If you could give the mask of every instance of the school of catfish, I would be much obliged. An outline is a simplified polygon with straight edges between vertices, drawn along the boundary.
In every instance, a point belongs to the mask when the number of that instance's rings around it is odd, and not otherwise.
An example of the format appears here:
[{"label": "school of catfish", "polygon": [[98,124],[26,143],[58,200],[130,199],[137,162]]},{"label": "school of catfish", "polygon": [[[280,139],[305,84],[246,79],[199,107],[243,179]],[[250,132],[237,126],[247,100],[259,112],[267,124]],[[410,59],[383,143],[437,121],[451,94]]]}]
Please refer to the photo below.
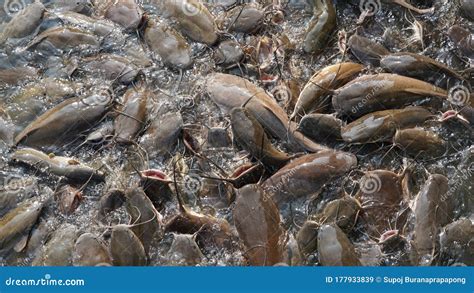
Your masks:
[{"label": "school of catfish", "polygon": [[226,0],[87,0],[75,1],[5,0],[0,19],[0,264],[12,266],[235,266],[296,266],[431,265],[454,266],[474,265],[474,189],[473,105],[474,0],[445,1],[365,0],[278,0],[248,1]]}]

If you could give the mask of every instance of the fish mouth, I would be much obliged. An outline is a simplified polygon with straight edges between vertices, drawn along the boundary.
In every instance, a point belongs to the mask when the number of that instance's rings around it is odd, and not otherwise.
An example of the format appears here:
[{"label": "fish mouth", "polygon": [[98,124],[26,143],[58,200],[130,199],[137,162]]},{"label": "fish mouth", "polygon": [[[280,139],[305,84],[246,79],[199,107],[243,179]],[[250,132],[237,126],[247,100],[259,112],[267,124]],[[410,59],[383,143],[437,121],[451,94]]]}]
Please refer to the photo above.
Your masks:
[{"label": "fish mouth", "polygon": [[157,169],[148,169],[140,172],[140,175],[145,178],[148,179],[158,180],[160,181],[167,182],[171,182],[171,181],[165,173]]},{"label": "fish mouth", "polygon": [[379,244],[383,244],[388,242],[389,241],[394,239],[399,236],[400,236],[399,231],[400,230],[389,230],[385,232],[381,235],[381,236],[379,240]]}]

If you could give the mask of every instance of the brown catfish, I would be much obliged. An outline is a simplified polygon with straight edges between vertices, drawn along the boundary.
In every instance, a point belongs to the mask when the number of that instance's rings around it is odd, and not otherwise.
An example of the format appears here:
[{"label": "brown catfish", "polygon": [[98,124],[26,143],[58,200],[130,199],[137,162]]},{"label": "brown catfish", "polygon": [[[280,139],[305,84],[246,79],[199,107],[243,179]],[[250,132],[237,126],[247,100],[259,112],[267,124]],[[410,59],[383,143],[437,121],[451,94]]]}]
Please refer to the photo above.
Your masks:
[{"label": "brown catfish", "polygon": [[415,199],[414,210],[415,219],[414,232],[414,242],[420,265],[430,265],[439,248],[437,244],[438,242],[438,235],[442,227],[448,224],[453,219],[452,210],[448,197],[448,180],[445,176],[438,174],[431,174],[420,192]]},{"label": "brown catfish", "polygon": [[159,55],[165,64],[180,69],[185,69],[191,66],[193,62],[191,55],[191,49],[185,38],[178,32],[163,22],[160,23],[155,20],[151,19],[148,21],[145,29],[144,38],[150,49]]},{"label": "brown catfish", "polygon": [[218,21],[219,27],[224,30],[231,32],[242,33],[255,33],[261,28],[265,18],[265,11],[253,3],[248,3],[234,7],[220,17]]},{"label": "brown catfish", "polygon": [[361,203],[362,209],[362,216],[367,224],[367,229],[372,236],[378,237],[384,234],[386,231],[396,229],[403,230],[407,217],[408,205],[402,184],[403,176],[387,170],[375,170],[366,172],[360,181],[360,189],[355,198]]},{"label": "brown catfish", "polygon": [[[35,2],[27,6],[13,16],[11,20],[3,27],[0,33],[0,43],[1,43],[10,38],[22,38],[27,36],[33,33],[41,23],[45,10],[44,5],[40,2]],[[11,2],[4,2],[4,6],[7,10],[9,5],[13,5],[17,4],[21,7],[26,4],[22,2],[17,3]]]},{"label": "brown catfish", "polygon": [[76,239],[73,256],[73,261],[74,265],[79,266],[94,266],[99,264],[106,263],[110,264],[111,260],[107,249],[101,241],[94,235],[90,233],[84,233]]},{"label": "brown catfish", "polygon": [[133,30],[137,29],[141,22],[144,13],[142,9],[138,3],[134,0],[111,0],[105,1],[101,0],[102,3],[96,1],[100,9],[98,9],[105,17],[110,20],[123,26],[124,28]]},{"label": "brown catfish", "polygon": [[179,193],[177,193],[177,197],[180,211],[180,213],[171,219],[166,225],[165,232],[175,232],[183,234],[196,234],[196,240],[198,244],[202,246],[215,245],[220,248],[227,247],[231,244],[232,236],[233,236],[230,225],[225,219],[213,217],[214,216],[197,213],[187,208]]},{"label": "brown catfish", "polygon": [[110,244],[110,255],[111,255],[113,264],[117,266],[145,266],[147,263],[147,258],[145,250],[139,238],[125,225],[116,225],[112,230],[112,234]]},{"label": "brown catfish", "polygon": [[31,43],[28,46],[29,49],[41,43],[47,43],[53,46],[54,48],[62,50],[67,50],[76,49],[80,46],[85,46],[95,48],[97,48],[101,45],[100,40],[97,36],[86,30],[78,28],[72,27],[53,27],[46,30],[33,39]]},{"label": "brown catfish", "polygon": [[85,63],[82,67],[82,70],[87,72],[90,74],[95,74],[108,80],[116,81],[125,84],[129,84],[134,81],[138,74],[139,70],[137,66],[132,63],[128,58],[117,55],[111,54],[103,54],[90,58],[84,58]]},{"label": "brown catfish", "polygon": [[77,238],[77,227],[71,224],[65,223],[56,229],[53,233],[50,240],[44,245],[42,252],[37,255],[32,264],[34,266],[72,266],[74,246]]},{"label": "brown catfish", "polygon": [[114,122],[114,130],[117,141],[123,143],[130,143],[143,128],[146,121],[147,111],[147,101],[151,93],[144,87],[132,87],[125,92],[124,97],[123,106]]},{"label": "brown catfish", "polygon": [[313,75],[303,89],[300,94],[294,110],[290,118],[290,121],[297,117],[314,111],[320,113],[325,111],[330,103],[327,98],[328,90],[332,90],[341,86],[350,81],[354,77],[361,72],[364,67],[360,64],[349,62],[344,62],[333,65],[324,68]]},{"label": "brown catfish", "polygon": [[37,69],[29,66],[22,67],[16,67],[4,69],[0,69],[0,88],[7,85],[11,85],[13,86],[39,77],[39,73]]},{"label": "brown catfish", "polygon": [[291,200],[318,193],[322,187],[333,179],[347,173],[357,165],[357,159],[353,154],[330,150],[326,150],[318,153],[305,155],[291,161],[264,182],[263,187],[272,197],[276,204],[281,207],[284,204]]},{"label": "brown catfish", "polygon": [[355,225],[356,221],[361,208],[360,203],[354,198],[349,196],[345,196],[345,197],[331,201],[325,207],[322,213],[316,216],[324,223],[333,223],[335,224],[345,231],[349,231]]},{"label": "brown catfish", "polygon": [[429,82],[435,82],[445,75],[463,82],[464,78],[454,71],[443,64],[429,57],[414,53],[404,52],[400,52],[387,55],[382,58],[380,64],[382,68],[396,74],[417,78]]},{"label": "brown catfish", "polygon": [[304,52],[309,53],[320,53],[326,46],[336,26],[336,12],[332,0],[313,0],[309,2],[313,10],[313,16],[308,25],[302,45]]},{"label": "brown catfish", "polygon": [[366,143],[382,141],[389,139],[394,135],[397,129],[408,128],[418,126],[433,116],[429,111],[421,107],[408,107],[404,109],[400,109],[380,111],[368,114],[342,127],[341,134],[343,140],[350,143]]},{"label": "brown catfish", "polygon": [[27,244],[31,229],[35,225],[42,210],[44,203],[35,198],[32,198],[22,203],[17,207],[9,212],[0,219],[0,255],[5,255],[10,253],[14,249],[18,252],[22,250]]},{"label": "brown catfish", "polygon": [[125,193],[126,202],[125,202],[127,211],[131,218],[132,224],[131,229],[141,241],[146,252],[148,252],[154,239],[159,236],[159,232],[161,231],[161,216],[155,208],[150,200],[141,188],[129,188]]},{"label": "brown catfish", "polygon": [[85,165],[70,157],[55,156],[52,154],[48,155],[35,149],[26,148],[16,150],[12,156],[12,160],[29,165],[39,170],[43,170],[54,175],[64,177],[71,180],[79,182],[86,182],[90,180],[103,180],[104,174],[91,167]]},{"label": "brown catfish", "polygon": [[157,156],[162,156],[170,154],[174,149],[182,132],[183,126],[183,118],[179,112],[171,112],[155,118],[140,139],[140,146],[144,148],[148,153],[150,157]]},{"label": "brown catfish", "polygon": [[392,142],[403,150],[408,154],[412,156],[416,156],[420,155],[424,157],[435,157],[443,155],[447,149],[447,145],[445,141],[439,137],[436,133],[419,128],[412,128],[410,129],[398,130],[395,135]]},{"label": "brown catfish", "polygon": [[334,114],[328,114],[312,113],[304,116],[301,120],[298,126],[298,130],[308,137],[316,142],[320,142],[322,143],[333,140],[341,140],[341,129],[344,124],[342,120],[337,118]]},{"label": "brown catfish", "polygon": [[313,142],[296,130],[296,124],[289,121],[286,113],[264,90],[245,79],[232,75],[219,73],[215,73],[208,78],[206,85],[207,92],[213,101],[224,111],[228,113],[234,108],[243,106],[252,113],[269,134],[279,138],[284,141],[289,141],[293,150],[297,151],[306,150],[316,152],[327,148]]},{"label": "brown catfish", "polygon": [[361,264],[353,245],[343,231],[335,224],[330,224],[328,225],[323,225],[319,230],[317,242],[319,262],[324,266],[360,266]]},{"label": "brown catfish", "polygon": [[442,265],[452,265],[456,263],[470,266],[474,266],[474,243],[473,239],[474,231],[474,224],[471,218],[461,218],[444,227],[440,236],[440,242],[441,250],[440,257]]},{"label": "brown catfish", "polygon": [[348,42],[348,46],[352,54],[361,62],[365,64],[370,65],[377,67],[380,65],[380,59],[384,56],[391,53],[390,51],[380,44],[375,42],[368,38],[357,35],[354,35],[349,38]]},{"label": "brown catfish", "polygon": [[310,254],[317,250],[317,238],[319,229],[321,226],[321,224],[315,221],[307,220],[303,225],[298,232],[296,236],[296,240],[299,248],[301,252],[305,255]]},{"label": "brown catfish", "polygon": [[195,241],[193,235],[183,234],[175,234],[173,241],[169,250],[167,254],[167,258],[169,259],[170,265],[181,265],[194,266],[200,263],[205,258],[201,251],[199,247]]},{"label": "brown catfish", "polygon": [[280,168],[289,161],[291,157],[287,154],[277,149],[273,146],[265,133],[263,128],[254,116],[249,111],[244,108],[235,108],[230,111],[232,130],[235,141],[255,158],[262,162],[266,166],[270,168]]},{"label": "brown catfish", "polygon": [[177,20],[180,30],[187,36],[194,41],[204,43],[208,45],[211,45],[215,43],[218,37],[214,18],[207,8],[198,0],[165,0],[156,2],[164,4],[163,9],[169,13],[173,19]]},{"label": "brown catfish", "polygon": [[72,98],[68,99],[44,113],[31,123],[21,132],[15,137],[15,144],[21,144],[29,146],[42,147],[49,149],[53,147],[61,146],[65,143],[75,138],[77,134],[89,128],[100,120],[106,113],[109,110],[112,98],[109,94],[104,92],[84,98]]},{"label": "brown catfish", "polygon": [[278,209],[272,200],[259,185],[248,185],[238,190],[235,204],[233,212],[233,217],[239,236],[245,247],[245,256],[251,266],[270,266],[283,261],[284,235],[284,231],[280,225],[280,215]]},{"label": "brown catfish", "polygon": [[415,79],[395,74],[381,73],[373,75],[365,75],[357,78],[348,83],[344,86],[336,90],[332,100],[333,107],[339,114],[354,117],[359,117],[363,115],[374,111],[400,107],[406,104],[420,99],[420,97],[433,97],[448,98],[448,92],[431,84]]}]

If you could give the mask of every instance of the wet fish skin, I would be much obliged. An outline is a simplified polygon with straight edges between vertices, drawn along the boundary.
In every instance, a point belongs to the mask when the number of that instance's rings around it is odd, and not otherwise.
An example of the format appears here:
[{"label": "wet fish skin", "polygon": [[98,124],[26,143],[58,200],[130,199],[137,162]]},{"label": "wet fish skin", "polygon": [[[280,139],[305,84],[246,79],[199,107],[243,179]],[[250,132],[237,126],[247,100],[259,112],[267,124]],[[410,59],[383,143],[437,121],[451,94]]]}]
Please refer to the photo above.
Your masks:
[{"label": "wet fish skin", "polygon": [[177,20],[181,32],[192,40],[209,45],[213,45],[217,41],[218,37],[216,24],[213,16],[209,11],[206,6],[202,4],[199,0],[156,0],[155,2],[162,3],[158,7],[158,9],[162,9],[169,13],[171,18]]},{"label": "wet fish skin", "polygon": [[108,251],[106,247],[94,234],[90,233],[84,233],[78,237],[74,245],[73,262],[75,266],[95,266],[99,264],[107,263],[109,264],[112,262]]},{"label": "wet fish skin", "polygon": [[359,201],[362,208],[363,219],[367,224],[367,232],[375,237],[379,237],[387,231],[391,230],[395,227],[401,230],[405,225],[407,218],[408,208],[407,200],[408,196],[405,192],[402,186],[403,176],[387,170],[379,169],[366,172],[359,182],[360,189],[355,198]]},{"label": "wet fish skin", "polygon": [[326,114],[314,113],[303,116],[298,126],[298,130],[305,135],[316,142],[322,143],[324,144],[334,139],[337,140],[341,140],[341,129],[345,123],[341,120],[337,118],[332,114]]},{"label": "wet fish skin", "polygon": [[35,2],[27,6],[13,16],[13,18],[6,25],[0,33],[0,44],[10,38],[22,38],[27,36],[33,33],[37,28],[41,24],[45,10],[44,5],[40,2]]},{"label": "wet fish skin", "polygon": [[102,173],[90,167],[81,164],[72,158],[57,156],[50,156],[40,151],[29,148],[23,148],[15,151],[12,156],[12,160],[27,164],[35,168],[42,169],[57,176],[63,176],[73,181],[82,182],[86,182],[90,180],[103,180],[104,176]]},{"label": "wet fish skin", "polygon": [[139,238],[127,226],[123,225],[117,225],[112,229],[112,233],[110,245],[110,253],[112,260],[113,265],[118,266],[145,266],[147,263],[147,258],[145,250]]},{"label": "wet fish skin", "polygon": [[201,251],[199,247],[195,241],[193,235],[185,234],[175,234],[173,241],[170,248],[168,252],[168,258],[172,265],[183,265],[194,266],[199,264],[205,258]]},{"label": "wet fish skin", "polygon": [[315,143],[296,130],[297,126],[294,122],[290,122],[286,113],[264,90],[245,79],[230,74],[214,73],[206,81],[206,92],[210,97],[224,112],[229,113],[233,108],[240,107],[245,104],[245,108],[255,116],[258,121],[270,135],[277,137],[288,143],[293,151],[301,151],[306,150],[312,152],[316,152],[327,149],[327,147]]},{"label": "wet fish skin", "polygon": [[37,255],[33,261],[32,266],[71,266],[72,264],[74,247],[77,237],[77,229],[74,225],[68,224],[63,224],[54,231],[52,236],[50,240],[44,246],[42,251]]},{"label": "wet fish skin", "polygon": [[438,240],[438,235],[442,227],[450,223],[453,217],[452,212],[452,207],[450,203],[448,191],[448,178],[439,174],[431,174],[425,183],[423,187],[415,199],[414,210],[415,219],[414,230],[414,242],[419,258],[420,265],[429,265],[433,260],[439,248],[437,244]]},{"label": "wet fish skin", "polygon": [[108,112],[113,98],[107,93],[99,93],[84,97],[70,98],[42,114],[15,137],[15,145],[19,144],[29,146],[50,149],[61,146],[68,141],[75,138],[78,133],[89,128],[96,123]]},{"label": "wet fish skin", "polygon": [[421,107],[406,107],[408,108],[400,109],[379,111],[367,114],[348,124],[341,128],[341,135],[343,140],[350,143],[369,143],[390,140],[395,134],[396,130],[414,127],[422,124],[433,116],[429,111]]},{"label": "wet fish skin", "polygon": [[244,108],[235,108],[230,111],[232,129],[234,140],[254,157],[260,161],[269,168],[274,169],[272,168],[278,169],[287,163],[291,157],[287,154],[277,149],[273,146],[265,133],[263,128],[254,116]]},{"label": "wet fish skin", "polygon": [[323,186],[332,180],[348,172],[357,165],[357,159],[354,154],[331,150],[326,150],[314,154],[310,154],[299,157],[291,161],[265,181],[262,186],[272,197],[275,202],[280,208],[289,202],[297,198],[307,197],[313,194],[317,194]]},{"label": "wet fish skin", "polygon": [[447,91],[425,82],[408,77],[387,73],[382,73],[371,75],[364,75],[353,80],[335,91],[332,100],[332,104],[335,110],[341,115],[357,118],[365,114],[375,111],[401,107],[408,103],[419,100],[420,98],[431,97],[447,99],[448,95]]},{"label": "wet fish skin", "polygon": [[380,64],[381,67],[386,70],[393,73],[423,80],[429,82],[434,83],[443,78],[445,74],[456,81],[464,82],[464,78],[454,71],[443,64],[429,57],[414,53],[406,52],[399,52],[386,55],[381,59]]},{"label": "wet fish skin", "polygon": [[306,84],[299,96],[293,112],[289,119],[292,120],[306,113],[311,113],[315,112],[320,113],[324,113],[327,109],[330,103],[330,102],[327,96],[331,93],[327,90],[333,90],[347,83],[348,82],[363,70],[363,66],[359,64],[350,62],[344,62],[328,66],[315,73]]},{"label": "wet fish skin", "polygon": [[331,224],[327,225],[323,225],[319,230],[318,237],[318,248],[319,262],[324,266],[360,266],[361,264],[353,245],[345,234],[337,225]]},{"label": "wet fish skin", "polygon": [[45,202],[35,198],[31,199],[27,200],[20,204],[14,209],[9,212],[0,219],[0,254],[5,255],[9,253],[21,242],[27,243],[30,231],[37,221],[42,211]]},{"label": "wet fish skin", "polygon": [[320,53],[326,46],[328,41],[336,26],[336,13],[333,4],[331,0],[313,0],[310,2],[313,9],[314,14],[307,28],[303,42],[303,51],[307,53]]},{"label": "wet fish skin", "polygon": [[259,185],[247,185],[238,190],[236,201],[233,212],[234,221],[241,240],[246,248],[246,257],[250,265],[255,266],[270,266],[283,261],[283,246],[284,232],[280,225],[280,217],[278,209],[269,196]]},{"label": "wet fish skin", "polygon": [[163,22],[158,23],[156,20],[149,19],[145,31],[145,40],[151,50],[158,54],[162,59],[165,64],[178,69],[188,69],[193,63],[191,55],[191,49],[185,38],[177,31]]},{"label": "wet fish skin", "polygon": [[435,157],[443,155],[447,150],[447,146],[446,142],[442,139],[435,133],[431,131],[427,131],[421,128],[411,128],[409,129],[397,130],[393,138],[393,143],[399,147],[408,154],[412,156]]},{"label": "wet fish skin", "polygon": [[125,93],[123,99],[123,106],[120,110],[120,112],[114,121],[114,127],[115,139],[120,143],[131,143],[143,128],[147,119],[147,101],[151,96],[151,92],[143,86],[137,87],[139,88],[133,87],[129,88]]},{"label": "wet fish skin", "polygon": [[382,45],[371,40],[365,37],[355,34],[349,38],[348,42],[348,46],[352,54],[361,62],[366,65],[375,67],[379,67],[381,58],[391,53],[390,51]]}]

